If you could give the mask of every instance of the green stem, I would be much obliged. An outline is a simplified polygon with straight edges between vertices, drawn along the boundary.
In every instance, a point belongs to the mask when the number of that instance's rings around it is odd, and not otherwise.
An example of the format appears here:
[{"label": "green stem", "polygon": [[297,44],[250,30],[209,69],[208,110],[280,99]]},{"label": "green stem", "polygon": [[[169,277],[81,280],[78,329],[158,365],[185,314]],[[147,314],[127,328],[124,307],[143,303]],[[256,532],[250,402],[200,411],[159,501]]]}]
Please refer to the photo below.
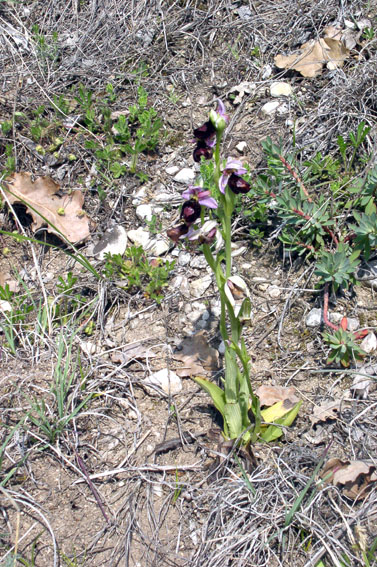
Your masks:
[{"label": "green stem", "polygon": [[231,257],[231,216],[224,211],[223,225],[224,231],[225,248],[226,268],[226,278],[228,279],[231,275],[232,258]]},{"label": "green stem", "polygon": [[221,165],[220,160],[220,148],[221,144],[222,132],[218,131],[216,135],[216,143],[214,156],[215,162],[215,172],[214,179],[216,187],[217,189],[220,178],[221,174],[220,165]]}]

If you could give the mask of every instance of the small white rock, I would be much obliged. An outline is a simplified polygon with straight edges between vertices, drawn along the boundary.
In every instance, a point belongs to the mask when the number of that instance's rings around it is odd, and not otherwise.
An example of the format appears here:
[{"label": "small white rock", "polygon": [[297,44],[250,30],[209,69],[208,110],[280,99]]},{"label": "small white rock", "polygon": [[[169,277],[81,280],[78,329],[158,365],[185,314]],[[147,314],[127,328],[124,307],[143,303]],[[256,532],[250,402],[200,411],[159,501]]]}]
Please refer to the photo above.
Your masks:
[{"label": "small white rock", "polygon": [[292,88],[289,83],[285,82],[275,82],[271,84],[270,89],[270,95],[275,98],[277,97],[284,96],[290,96],[294,93],[293,92]]},{"label": "small white rock", "polygon": [[369,354],[377,349],[377,339],[374,333],[369,333],[363,340],[360,345],[360,346],[365,352]]},{"label": "small white rock", "polygon": [[10,311],[12,310],[12,306],[11,305],[8,301],[4,300],[0,300],[0,311],[3,312]]},{"label": "small white rock", "polygon": [[145,199],[146,195],[146,187],[144,186],[134,192],[132,203],[135,206],[141,203]]},{"label": "small white rock", "polygon": [[153,213],[152,208],[149,204],[140,204],[142,205],[138,205],[135,212],[136,212],[136,216],[141,220],[145,220],[150,221],[152,220]]},{"label": "small white rock", "polygon": [[204,256],[205,255],[197,255],[199,256],[194,256],[190,262],[190,267],[194,268],[198,268],[201,269],[206,267],[207,266],[207,262]]},{"label": "small white rock", "polygon": [[272,285],[268,288],[267,292],[270,297],[274,299],[275,299],[281,296],[281,291],[276,285]]},{"label": "small white rock", "polygon": [[344,316],[342,313],[336,312],[332,312],[328,314],[329,321],[335,324],[340,324]]},{"label": "small white rock", "polygon": [[182,389],[182,382],[175,372],[172,371],[166,368],[152,374],[148,377],[144,379],[143,383],[146,385],[153,385],[158,387],[168,394],[175,394],[179,393]]},{"label": "small white rock", "polygon": [[347,330],[351,332],[352,332],[356,331],[359,327],[360,326],[360,322],[358,318],[347,318]]},{"label": "small white rock", "polygon": [[179,265],[181,266],[185,266],[189,264],[191,259],[191,254],[188,252],[184,252],[184,251],[179,253],[178,262]]},{"label": "small white rock", "polygon": [[146,247],[150,241],[150,237],[149,232],[145,231],[142,227],[137,228],[139,229],[129,231],[128,234],[129,239],[137,246],[141,246]]},{"label": "small white rock", "polygon": [[272,66],[268,64],[264,66],[262,70],[262,79],[264,80],[269,78],[272,74]]},{"label": "small white rock", "polygon": [[153,240],[149,242],[147,248],[149,253],[153,255],[159,256],[167,252],[171,246],[170,242],[164,239],[160,238]]},{"label": "small white rock", "polygon": [[267,116],[271,116],[270,117],[275,115],[279,106],[280,106],[280,102],[278,101],[271,101],[264,104],[261,109],[261,112]]},{"label": "small white rock", "polygon": [[244,154],[245,150],[247,147],[247,142],[243,141],[240,141],[236,146],[237,151],[242,154]]},{"label": "small white rock", "polygon": [[221,341],[220,345],[218,347],[218,351],[221,355],[225,354],[225,350],[226,350],[224,341]]},{"label": "small white rock", "polygon": [[91,355],[96,353],[97,349],[96,345],[93,342],[89,341],[83,341],[81,342],[80,343],[80,347],[83,352],[88,355]]},{"label": "small white rock", "polygon": [[195,280],[190,283],[190,290],[191,294],[194,298],[198,298],[202,297],[207,289],[208,289],[212,282],[212,278],[209,274],[201,278]]},{"label": "small white rock", "polygon": [[159,193],[157,193],[154,197],[154,201],[162,203],[171,203],[173,196],[171,193],[163,192]]},{"label": "small white rock", "polygon": [[104,260],[107,253],[116,254],[124,254],[127,246],[127,233],[125,229],[121,225],[117,225],[109,231],[104,234],[100,240],[93,249],[93,255],[100,260]]},{"label": "small white rock", "polygon": [[194,179],[195,177],[195,173],[192,169],[188,168],[184,168],[178,172],[174,177],[174,180],[178,182],[187,184],[191,183]]},{"label": "small white rock", "polygon": [[322,309],[318,308],[313,308],[308,314],[305,321],[307,327],[316,327],[320,325],[322,320]]},{"label": "small white rock", "polygon": [[169,166],[171,167],[167,167],[165,171],[166,171],[167,174],[172,176],[176,174],[179,170],[179,167],[177,166]]}]

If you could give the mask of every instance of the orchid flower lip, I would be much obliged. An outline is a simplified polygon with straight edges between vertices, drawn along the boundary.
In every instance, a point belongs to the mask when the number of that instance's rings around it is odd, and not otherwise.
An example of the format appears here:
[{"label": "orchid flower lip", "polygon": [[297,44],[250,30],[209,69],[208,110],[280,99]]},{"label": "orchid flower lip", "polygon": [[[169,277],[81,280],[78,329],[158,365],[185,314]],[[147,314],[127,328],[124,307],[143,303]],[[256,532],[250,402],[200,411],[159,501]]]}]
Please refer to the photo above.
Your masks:
[{"label": "orchid flower lip", "polygon": [[[236,194],[241,193],[246,193],[250,190],[250,185],[244,180],[243,180],[241,176],[247,173],[247,170],[239,160],[228,156],[225,166],[221,166],[222,174],[219,180],[219,189],[224,195],[226,187],[229,183],[230,179],[232,179],[232,186],[231,188]],[[245,188],[248,184],[248,189]]]}]

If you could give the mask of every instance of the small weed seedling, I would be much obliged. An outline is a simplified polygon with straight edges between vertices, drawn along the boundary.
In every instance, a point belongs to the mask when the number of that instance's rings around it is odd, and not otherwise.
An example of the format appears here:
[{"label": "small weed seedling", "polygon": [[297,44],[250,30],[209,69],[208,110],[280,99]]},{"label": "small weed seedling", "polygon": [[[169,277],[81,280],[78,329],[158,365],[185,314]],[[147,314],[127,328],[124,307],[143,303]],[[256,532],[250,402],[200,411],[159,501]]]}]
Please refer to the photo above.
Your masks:
[{"label": "small weed seedling", "polygon": [[63,333],[59,335],[58,354],[51,390],[53,397],[53,403],[50,407],[43,398],[40,400],[36,398],[31,402],[31,409],[28,415],[30,421],[45,437],[49,443],[54,444],[70,422],[75,418],[91,398],[91,395],[86,396],[83,400],[79,401],[80,384],[76,383],[77,365],[72,365],[72,346],[75,335],[70,339],[68,346],[65,341]]},{"label": "small weed seedling", "polygon": [[[118,117],[117,121],[112,124],[111,118],[110,105],[116,98],[113,87],[110,83],[107,87],[107,98],[100,108],[98,113],[102,119],[96,118],[96,109],[92,93],[81,86],[76,100],[84,113],[84,125],[90,131],[97,134],[105,135],[105,142],[101,143],[95,139],[87,140],[86,145],[87,149],[93,150],[98,160],[99,170],[107,176],[118,178],[125,174],[127,170],[135,174],[140,153],[154,151],[158,144],[162,122],[154,108],[148,106],[148,96],[144,88],[140,86],[138,92],[137,102],[128,109],[128,113],[123,114]],[[131,155],[131,163],[128,167],[123,163],[126,155]]]},{"label": "small weed seedling", "polygon": [[175,262],[163,261],[159,259],[151,262],[147,258],[141,246],[130,246],[126,251],[124,256],[119,254],[115,255],[108,254],[104,270],[106,277],[113,279],[119,278],[125,280],[125,289],[132,292],[134,291],[143,290],[146,297],[153,299],[159,304],[163,298],[161,291],[167,284],[167,281],[171,272],[174,268]]}]

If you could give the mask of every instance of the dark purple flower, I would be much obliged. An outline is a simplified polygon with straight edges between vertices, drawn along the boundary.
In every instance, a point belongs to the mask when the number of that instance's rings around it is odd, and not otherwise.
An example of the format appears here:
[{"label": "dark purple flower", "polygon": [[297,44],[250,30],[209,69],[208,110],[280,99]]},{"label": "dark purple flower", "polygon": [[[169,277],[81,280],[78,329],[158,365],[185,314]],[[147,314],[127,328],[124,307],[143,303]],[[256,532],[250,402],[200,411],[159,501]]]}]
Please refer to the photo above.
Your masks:
[{"label": "dark purple flower", "polygon": [[181,212],[180,218],[183,218],[185,222],[189,225],[196,221],[200,217],[201,213],[201,206],[196,199],[190,199],[183,204]]},{"label": "dark purple flower", "polygon": [[[248,173],[246,169],[239,160],[232,158],[228,158],[225,167],[222,168],[222,174],[219,181],[219,188],[222,193],[225,193],[225,189],[227,185],[229,186],[234,193],[245,193],[250,190],[250,186],[247,182],[242,179],[241,175]],[[232,187],[229,183],[231,177],[232,179]],[[246,185],[248,187],[246,190]]]},{"label": "dark purple flower", "polygon": [[207,121],[201,126],[196,129],[194,129],[194,136],[199,140],[206,140],[215,136],[216,132],[215,126],[213,125],[211,121]]},{"label": "dark purple flower", "polygon": [[227,184],[230,189],[236,194],[241,194],[239,193],[245,194],[249,192],[251,187],[249,183],[241,177],[235,173],[232,173],[229,178]]},{"label": "dark purple flower", "polygon": [[208,146],[205,141],[206,140],[198,140],[198,141],[193,153],[193,158],[195,162],[200,163],[202,155],[206,160],[207,160],[212,158],[213,152],[213,151],[212,147]]},{"label": "dark purple flower", "polygon": [[189,230],[189,226],[185,224],[182,224],[178,226],[167,230],[167,236],[176,244],[178,243],[179,239],[187,234]]},{"label": "dark purple flower", "polygon": [[218,205],[217,201],[212,197],[210,195],[210,190],[203,190],[203,186],[189,186],[189,188],[182,193],[182,198],[186,200],[193,200],[191,199],[197,200],[200,205],[213,209],[217,209]]}]

